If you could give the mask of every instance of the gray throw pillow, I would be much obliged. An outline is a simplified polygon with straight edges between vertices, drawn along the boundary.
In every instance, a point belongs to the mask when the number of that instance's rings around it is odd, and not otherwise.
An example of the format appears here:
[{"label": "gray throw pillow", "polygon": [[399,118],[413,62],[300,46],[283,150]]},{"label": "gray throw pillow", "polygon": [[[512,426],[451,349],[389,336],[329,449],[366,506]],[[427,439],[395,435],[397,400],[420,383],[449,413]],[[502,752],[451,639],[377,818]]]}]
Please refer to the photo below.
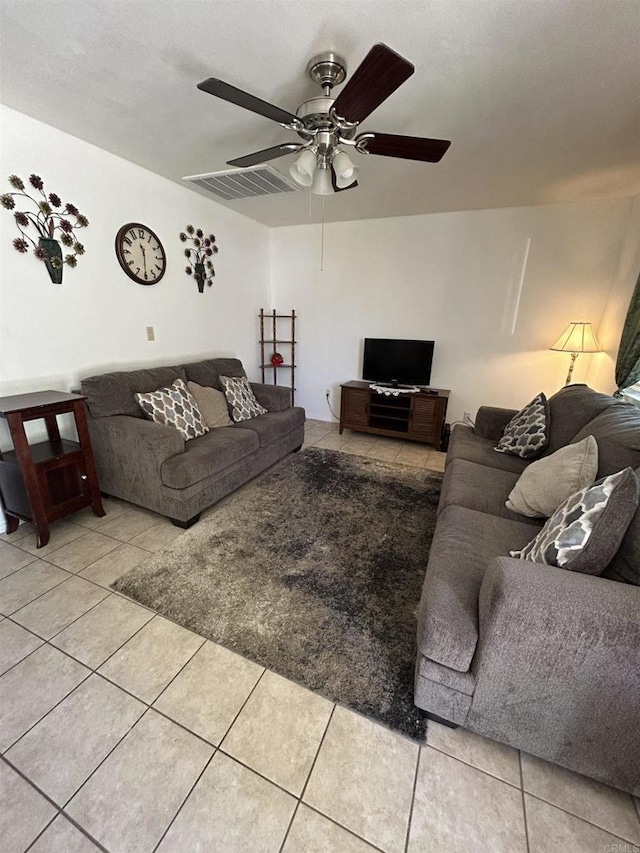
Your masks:
[{"label": "gray throw pillow", "polygon": [[638,505],[639,491],[638,481],[632,469],[627,468],[617,473],[603,478],[567,498],[548,520],[535,538],[521,550],[510,552],[510,556],[564,568],[573,571],[596,575],[604,571],[617,552]]},{"label": "gray throw pillow", "polygon": [[511,454],[524,458],[531,458],[542,452],[549,442],[549,407],[545,393],[540,393],[526,406],[511,419],[505,428],[502,436],[494,449],[498,452]]},{"label": "gray throw pillow", "polygon": [[259,404],[246,377],[233,377],[219,376],[219,380],[222,386],[232,417],[235,422],[245,421],[263,414],[267,414],[268,410]]},{"label": "gray throw pillow", "polygon": [[210,429],[231,426],[234,424],[230,417],[226,398],[223,392],[211,387],[204,387],[194,382],[189,381],[187,385],[190,392],[193,396],[202,414],[203,419],[206,425]]},{"label": "gray throw pillow", "polygon": [[506,501],[506,507],[514,512],[530,517],[550,517],[565,500],[576,492],[592,484],[596,478],[598,466],[598,444],[593,436],[588,436],[580,442],[561,448],[551,455],[531,463],[521,475]]}]

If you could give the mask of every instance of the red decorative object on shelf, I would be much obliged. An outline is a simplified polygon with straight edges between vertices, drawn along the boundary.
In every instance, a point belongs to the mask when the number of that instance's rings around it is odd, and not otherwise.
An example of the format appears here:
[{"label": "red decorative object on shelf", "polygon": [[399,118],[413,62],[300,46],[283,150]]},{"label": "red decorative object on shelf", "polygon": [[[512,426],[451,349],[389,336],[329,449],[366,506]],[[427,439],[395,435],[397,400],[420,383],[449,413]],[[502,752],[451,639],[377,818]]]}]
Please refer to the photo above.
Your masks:
[{"label": "red decorative object on shelf", "polygon": [[271,358],[271,362],[274,367],[281,366],[284,362],[284,358],[280,353],[274,352]]}]

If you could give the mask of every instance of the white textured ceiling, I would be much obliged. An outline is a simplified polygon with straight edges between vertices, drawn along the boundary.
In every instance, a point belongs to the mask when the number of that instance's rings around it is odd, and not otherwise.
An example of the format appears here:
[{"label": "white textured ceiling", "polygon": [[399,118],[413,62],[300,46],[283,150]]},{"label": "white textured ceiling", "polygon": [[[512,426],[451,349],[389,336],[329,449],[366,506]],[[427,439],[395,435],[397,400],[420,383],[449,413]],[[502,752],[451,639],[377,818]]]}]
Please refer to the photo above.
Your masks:
[{"label": "white textured ceiling", "polygon": [[[635,195],[640,189],[640,0],[285,0],[0,0],[0,99],[6,104],[178,182],[182,176],[224,169],[227,159],[298,138],[274,123],[197,90],[196,83],[213,75],[290,111],[320,91],[306,76],[307,61],[316,53],[331,49],[345,57],[352,73],[374,43],[382,41],[415,64],[416,73],[361,125],[360,129],[450,139],[452,146],[439,165],[354,154],[362,171],[358,188],[326,199],[324,217],[331,221]],[[322,200],[303,192],[224,203],[238,212],[272,226],[320,221]],[[272,162],[287,175],[291,155]]]}]

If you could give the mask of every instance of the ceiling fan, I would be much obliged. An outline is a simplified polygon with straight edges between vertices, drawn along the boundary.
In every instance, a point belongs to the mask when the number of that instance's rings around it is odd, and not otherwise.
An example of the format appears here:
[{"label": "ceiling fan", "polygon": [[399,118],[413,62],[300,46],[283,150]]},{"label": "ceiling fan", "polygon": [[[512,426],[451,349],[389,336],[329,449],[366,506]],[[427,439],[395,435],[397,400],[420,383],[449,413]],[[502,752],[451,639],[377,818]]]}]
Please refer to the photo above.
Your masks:
[{"label": "ceiling fan", "polygon": [[331,97],[331,89],[346,79],[346,61],[331,51],[315,56],[308,64],[307,71],[312,80],[321,86],[324,94],[303,102],[294,114],[262,100],[219,79],[209,78],[198,84],[198,89],[270,119],[297,133],[303,142],[287,142],[228,161],[228,166],[249,167],[289,154],[301,152],[289,169],[296,182],[319,195],[327,195],[357,186],[358,170],[342,146],[351,147],[361,154],[370,154],[435,163],[440,161],[450,145],[450,141],[373,132],[356,133],[360,124],[414,73],[414,66],[386,45],[375,44],[336,98]]}]

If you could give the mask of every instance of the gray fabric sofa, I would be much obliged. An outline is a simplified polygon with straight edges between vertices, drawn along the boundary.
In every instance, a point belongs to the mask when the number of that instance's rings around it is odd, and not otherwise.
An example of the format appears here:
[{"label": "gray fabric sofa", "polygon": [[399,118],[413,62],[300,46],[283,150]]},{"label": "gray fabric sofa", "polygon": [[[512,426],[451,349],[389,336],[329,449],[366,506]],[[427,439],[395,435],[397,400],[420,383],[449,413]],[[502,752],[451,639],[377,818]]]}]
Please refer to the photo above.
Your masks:
[{"label": "gray fabric sofa", "polygon": [[[415,702],[427,715],[461,726],[640,796],[640,509],[636,514],[619,550],[602,576],[593,576],[508,557],[509,551],[522,547],[534,537],[544,521],[513,514],[504,505],[527,461],[492,450],[515,411],[484,407],[478,412],[475,428],[457,425],[451,434],[436,526],[419,612]],[[568,386],[550,399],[550,443],[543,456],[592,434],[599,447],[599,477],[631,465],[640,476],[640,410],[581,385]]]},{"label": "gray fabric sofa", "polygon": [[101,490],[105,493],[131,502],[169,517],[176,524],[186,527],[198,520],[201,511],[219,500],[292,451],[299,449],[304,439],[305,410],[290,405],[291,394],[287,388],[251,383],[255,396],[268,413],[232,426],[213,429],[200,437],[186,441],[174,427],[158,424],[145,418],[134,396],[136,392],[146,393],[170,384],[178,378],[222,391],[218,376],[247,376],[239,359],[218,358],[181,365],[98,375],[81,380],[81,392],[87,396],[88,422]]}]

